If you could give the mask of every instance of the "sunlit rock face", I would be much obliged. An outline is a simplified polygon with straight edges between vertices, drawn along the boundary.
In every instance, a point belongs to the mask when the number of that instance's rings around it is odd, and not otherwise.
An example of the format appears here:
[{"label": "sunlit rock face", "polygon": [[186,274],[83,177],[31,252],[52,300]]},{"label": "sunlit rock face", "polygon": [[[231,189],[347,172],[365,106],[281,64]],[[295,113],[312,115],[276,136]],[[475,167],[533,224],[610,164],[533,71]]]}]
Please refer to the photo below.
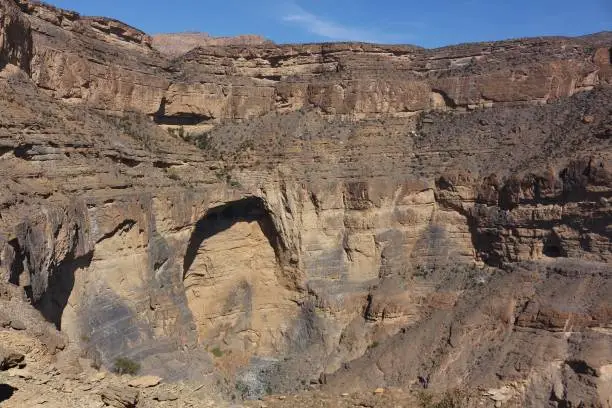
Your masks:
[{"label": "sunlit rock face", "polygon": [[485,389],[487,403],[494,397],[519,406],[602,404],[609,398],[611,263],[610,86],[609,36],[515,40],[426,50],[416,47],[360,44],[276,45],[200,47],[172,60],[153,49],[148,35],[114,20],[90,18],[22,0],[0,3],[5,12],[0,22],[0,112],[0,263],[3,279],[23,291],[42,316],[70,337],[67,347],[108,367],[121,355],[141,362],[144,371],[170,380],[187,379],[230,385],[255,398],[272,391],[293,391],[312,385],[333,391],[397,386],[408,389],[419,377],[429,377],[431,389]]},{"label": "sunlit rock face", "polygon": [[285,350],[284,338],[288,323],[297,315],[298,309],[296,302],[300,295],[282,285],[282,267],[278,261],[274,246],[277,232],[268,214],[259,199],[246,199],[210,210],[195,226],[184,261],[184,283],[188,305],[193,314],[200,342],[212,345],[224,344],[235,350],[249,354],[272,355]]}]

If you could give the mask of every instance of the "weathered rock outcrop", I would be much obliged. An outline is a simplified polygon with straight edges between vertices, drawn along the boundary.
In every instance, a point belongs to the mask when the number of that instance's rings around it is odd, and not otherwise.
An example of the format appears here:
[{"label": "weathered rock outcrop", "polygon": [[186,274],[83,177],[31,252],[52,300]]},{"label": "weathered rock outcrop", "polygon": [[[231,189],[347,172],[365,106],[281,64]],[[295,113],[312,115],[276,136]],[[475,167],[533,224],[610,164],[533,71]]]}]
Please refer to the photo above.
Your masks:
[{"label": "weathered rock outcrop", "polygon": [[94,108],[113,112],[136,111],[152,114],[158,110],[164,94],[168,87],[168,80],[165,74],[167,63],[151,47],[151,40],[148,35],[123,23],[111,19],[82,17],[76,13],[25,0],[19,0],[19,4],[30,22],[34,47],[31,65],[32,78],[38,86],[56,97],[68,102],[84,102]]},{"label": "weathered rock outcrop", "polygon": [[[609,344],[612,316],[610,277],[612,218],[610,45],[609,36],[518,40],[426,50],[417,47],[358,44],[223,46],[197,48],[172,61],[152,48],[148,35],[114,20],[86,17],[37,3],[18,0],[21,10],[4,1],[2,60],[23,70],[3,73],[0,82],[0,192],[0,269],[16,296],[26,296],[43,316],[70,338],[68,344],[49,327],[25,330],[46,338],[51,352],[80,353],[109,368],[119,356],[140,361],[144,372],[167,380],[201,380],[209,391],[248,397],[324,383],[331,391],[342,388],[411,387],[418,376],[430,376],[432,389],[488,389],[483,399],[536,407],[545,404],[604,404],[609,398]],[[155,123],[182,128],[171,135]],[[12,37],[12,24],[24,31]]]},{"label": "weathered rock outcrop", "polygon": [[24,0],[18,1],[32,24],[35,48],[32,70],[36,83],[56,96],[74,102],[83,102],[108,111],[136,111],[155,116],[162,123],[173,125],[211,125],[227,119],[247,119],[273,111],[284,112],[314,106],[329,114],[375,115],[390,114],[401,116],[433,108],[439,109],[489,107],[496,103],[543,102],[570,95],[611,80],[609,50],[601,46],[602,40],[557,38],[520,40],[457,46],[428,50],[412,46],[382,46],[367,44],[332,44],[288,45],[258,44],[197,47],[171,64],[151,47],[156,40],[133,28],[114,20],[82,17],[75,13]]},{"label": "weathered rock outcrop", "polygon": [[152,46],[162,53],[175,57],[182,55],[195,48],[202,46],[227,46],[231,45],[246,46],[250,46],[266,44],[272,43],[263,37],[256,35],[241,35],[230,37],[213,37],[206,33],[186,32],[187,33],[159,34],[152,36]]}]

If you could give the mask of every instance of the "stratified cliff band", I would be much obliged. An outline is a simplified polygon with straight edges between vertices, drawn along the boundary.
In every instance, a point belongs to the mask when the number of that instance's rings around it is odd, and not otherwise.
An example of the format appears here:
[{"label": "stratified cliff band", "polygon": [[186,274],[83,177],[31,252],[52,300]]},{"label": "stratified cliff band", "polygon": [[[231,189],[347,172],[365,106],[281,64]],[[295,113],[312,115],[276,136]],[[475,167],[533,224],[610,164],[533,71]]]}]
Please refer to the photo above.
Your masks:
[{"label": "stratified cliff band", "polygon": [[[605,33],[577,38],[534,38],[429,49],[356,43],[277,45],[254,36],[199,47],[205,40],[189,33],[195,49],[176,49],[181,35],[154,38],[117,20],[87,17],[28,0],[0,0],[0,195],[1,345],[24,353],[27,364],[52,376],[46,382],[17,375],[6,383],[18,388],[6,406],[36,406],[42,392],[48,406],[134,406],[139,398],[145,406],[197,405],[198,392],[228,400],[309,390],[309,397],[395,388],[407,392],[424,388],[441,393],[462,389],[471,406],[536,407],[609,407],[612,402],[612,173],[612,34]],[[76,380],[89,372],[84,361],[111,370],[119,358],[139,363],[142,373],[159,376],[175,398],[106,383],[103,375],[84,386]],[[70,396],[53,391],[52,362],[65,384],[79,384]],[[330,406],[348,406],[350,399],[331,400]],[[393,403],[387,392],[372,404]],[[299,399],[270,401],[299,407]],[[10,326],[20,320],[23,330]]]}]

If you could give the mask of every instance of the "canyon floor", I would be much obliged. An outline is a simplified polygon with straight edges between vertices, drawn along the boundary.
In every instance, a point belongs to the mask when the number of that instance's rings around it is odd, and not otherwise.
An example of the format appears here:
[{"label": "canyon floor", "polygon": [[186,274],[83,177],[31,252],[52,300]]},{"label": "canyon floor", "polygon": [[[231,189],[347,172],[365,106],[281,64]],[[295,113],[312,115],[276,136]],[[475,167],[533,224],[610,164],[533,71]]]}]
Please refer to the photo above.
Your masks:
[{"label": "canyon floor", "polygon": [[278,45],[256,36],[215,39],[200,34],[152,36],[113,19],[85,16],[30,0],[0,0],[0,407],[422,407],[612,407],[612,32],[576,37],[531,38],[426,49],[417,46],[344,43]]}]

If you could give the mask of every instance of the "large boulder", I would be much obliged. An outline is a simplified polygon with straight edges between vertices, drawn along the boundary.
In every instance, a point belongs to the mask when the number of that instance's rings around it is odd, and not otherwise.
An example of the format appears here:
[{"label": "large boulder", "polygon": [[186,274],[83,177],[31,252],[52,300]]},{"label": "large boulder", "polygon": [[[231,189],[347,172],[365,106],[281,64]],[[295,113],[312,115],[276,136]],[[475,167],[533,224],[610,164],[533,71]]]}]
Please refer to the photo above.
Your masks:
[{"label": "large boulder", "polygon": [[24,361],[25,357],[23,354],[14,352],[0,347],[0,370],[4,371],[5,370],[22,365]]},{"label": "large boulder", "polygon": [[101,397],[103,402],[108,406],[120,408],[127,408],[134,407],[138,404],[140,392],[131,388],[116,386],[110,386],[101,392]]}]

